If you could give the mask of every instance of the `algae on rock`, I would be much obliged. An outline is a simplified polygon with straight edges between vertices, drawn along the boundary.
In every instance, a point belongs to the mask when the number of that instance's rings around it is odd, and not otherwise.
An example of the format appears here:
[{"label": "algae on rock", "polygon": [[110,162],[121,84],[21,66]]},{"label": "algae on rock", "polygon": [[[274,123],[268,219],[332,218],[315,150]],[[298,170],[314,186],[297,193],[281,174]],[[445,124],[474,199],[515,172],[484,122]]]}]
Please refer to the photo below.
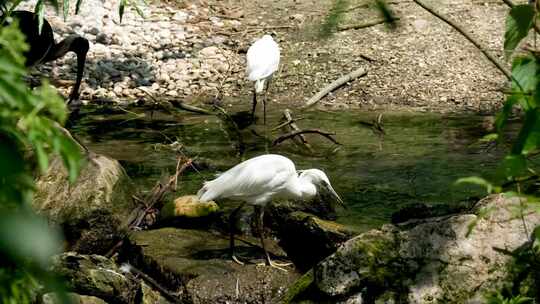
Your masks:
[{"label": "algae on rock", "polygon": [[33,207],[38,213],[47,217],[51,223],[58,225],[62,227],[69,245],[69,249],[83,253],[105,253],[117,242],[122,233],[122,224],[133,208],[131,183],[124,170],[116,160],[100,155],[94,155],[81,171],[77,180],[73,185],[68,182],[67,173],[60,158],[55,158],[46,173],[38,178],[36,183],[37,189],[33,203]]}]

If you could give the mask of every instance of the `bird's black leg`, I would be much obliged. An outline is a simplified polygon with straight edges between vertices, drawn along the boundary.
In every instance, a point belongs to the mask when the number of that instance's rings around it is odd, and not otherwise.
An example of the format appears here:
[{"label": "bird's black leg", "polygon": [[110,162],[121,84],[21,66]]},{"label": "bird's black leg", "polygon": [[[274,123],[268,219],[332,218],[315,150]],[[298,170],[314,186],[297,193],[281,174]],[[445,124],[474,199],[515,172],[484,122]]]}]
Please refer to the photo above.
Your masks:
[{"label": "bird's black leg", "polygon": [[268,93],[272,78],[271,77],[267,79],[267,83],[266,85],[264,97],[263,102],[264,121],[265,126],[266,124],[266,105]]},{"label": "bird's black leg", "polygon": [[265,245],[264,238],[264,224],[263,220],[264,216],[264,207],[256,205],[255,208],[255,213],[258,215],[257,228],[261,244],[262,247],[264,252],[267,265],[271,265],[271,260],[268,252]]},{"label": "bird's black leg", "polygon": [[254,122],[255,124],[255,113],[257,102],[256,96],[257,94],[255,88],[253,91],[252,107],[251,120],[252,125]]},{"label": "bird's black leg", "polygon": [[243,203],[240,205],[232,211],[229,217],[229,226],[230,240],[229,247],[231,259],[237,263],[242,265],[244,263],[240,261],[239,261],[237,257],[235,255],[235,248],[234,241],[235,243],[234,234],[235,222],[237,214],[245,204],[246,203]]},{"label": "bird's black leg", "polygon": [[264,206],[261,206],[255,205],[255,212],[258,216],[258,218],[257,229],[259,234],[261,245],[263,249],[265,255],[265,259],[266,265],[285,271],[288,271],[285,269],[281,267],[292,265],[290,264],[292,263],[282,263],[284,264],[277,263],[271,260],[269,253],[266,248],[265,242],[264,239]]},{"label": "bird's black leg", "polygon": [[89,49],[89,44],[88,40],[84,38],[77,35],[73,35],[68,37],[59,43],[54,45],[49,51],[47,55],[44,60],[45,62],[52,61],[64,56],[68,52],[73,51],[77,56],[77,73],[76,82],[71,92],[68,100],[68,104],[79,98],[79,91],[82,80],[86,60],[86,56]]},{"label": "bird's black leg", "polygon": [[263,121],[264,125],[266,125],[266,94],[265,92],[265,97],[263,99],[263,114],[264,112],[263,116],[264,114]]},{"label": "bird's black leg", "polygon": [[281,267],[292,265],[290,264],[292,263],[288,263],[280,264],[275,262],[271,260],[270,256],[265,244],[264,237],[264,221],[263,223],[264,215],[264,206],[259,206],[255,205],[255,212],[258,216],[258,222],[257,229],[259,234],[261,245],[263,249],[265,255],[265,259],[266,265],[285,271],[288,271],[285,269]]}]

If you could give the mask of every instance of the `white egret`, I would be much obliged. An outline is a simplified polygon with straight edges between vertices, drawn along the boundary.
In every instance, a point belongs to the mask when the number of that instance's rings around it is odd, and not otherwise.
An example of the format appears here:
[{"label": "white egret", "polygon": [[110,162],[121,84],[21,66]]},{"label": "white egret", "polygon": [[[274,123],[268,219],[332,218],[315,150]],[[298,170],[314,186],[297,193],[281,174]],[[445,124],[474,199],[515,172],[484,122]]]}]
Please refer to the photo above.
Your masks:
[{"label": "white egret", "polygon": [[[246,160],[230,169],[211,181],[205,182],[204,186],[198,191],[199,200],[203,202],[223,198],[237,199],[254,206],[259,217],[258,222],[258,227],[261,244],[265,254],[266,262],[270,266],[280,268],[277,264],[271,260],[265,245],[263,235],[263,228],[264,206],[274,198],[297,199],[310,200],[321,190],[328,192],[334,196],[339,203],[343,204],[342,200],[332,187],[328,178],[323,171],[316,169],[301,170],[297,171],[293,162],[284,156],[272,154],[267,154]],[[234,255],[234,240],[233,225],[236,214],[244,204],[242,204],[232,212],[229,219],[230,225],[230,242],[231,258],[238,263],[242,264]]]},{"label": "white egret", "polygon": [[266,81],[266,89],[265,96],[263,100],[264,124],[266,125],[266,95],[272,76],[278,69],[280,58],[280,52],[278,44],[273,39],[271,35],[264,35],[263,37],[255,41],[249,48],[247,52],[247,71],[248,79],[255,82],[253,97],[252,120],[254,122],[254,118],[257,101],[256,96],[263,91],[265,83]]}]

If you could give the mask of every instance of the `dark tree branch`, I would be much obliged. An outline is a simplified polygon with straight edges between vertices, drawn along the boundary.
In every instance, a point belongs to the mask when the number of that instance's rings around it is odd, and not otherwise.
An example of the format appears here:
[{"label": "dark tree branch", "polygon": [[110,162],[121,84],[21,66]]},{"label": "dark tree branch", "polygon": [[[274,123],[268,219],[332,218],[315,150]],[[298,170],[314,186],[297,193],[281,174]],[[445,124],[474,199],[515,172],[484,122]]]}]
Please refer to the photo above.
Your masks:
[{"label": "dark tree branch", "polygon": [[[286,121],[282,124],[283,126],[284,131],[288,130],[284,126],[288,126],[289,131],[292,132],[296,131],[300,131],[300,129],[296,124],[289,109],[285,109],[283,112],[283,117]],[[313,149],[304,136],[305,135],[299,134],[297,139],[295,136],[293,139],[297,144],[304,146],[307,149],[312,153],[315,151]]]},{"label": "dark tree branch", "polygon": [[334,143],[338,145],[342,145],[340,143],[335,140],[332,136],[336,133],[323,131],[319,129],[304,129],[306,130],[301,130],[293,131],[289,133],[283,135],[275,139],[272,144],[274,146],[286,140],[302,134],[318,134],[326,138]]}]

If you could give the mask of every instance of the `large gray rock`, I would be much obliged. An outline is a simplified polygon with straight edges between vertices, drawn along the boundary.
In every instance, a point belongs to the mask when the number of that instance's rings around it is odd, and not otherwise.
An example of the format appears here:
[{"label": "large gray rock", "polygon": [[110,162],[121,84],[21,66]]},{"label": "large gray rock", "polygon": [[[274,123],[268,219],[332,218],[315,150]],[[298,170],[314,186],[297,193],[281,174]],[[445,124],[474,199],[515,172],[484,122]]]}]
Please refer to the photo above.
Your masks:
[{"label": "large gray rock", "polygon": [[[508,253],[515,251],[529,242],[530,234],[534,227],[540,224],[540,213],[525,211],[523,220],[516,215],[516,210],[520,204],[518,198],[505,198],[501,195],[492,195],[478,202],[474,213],[439,217],[407,222],[399,226],[385,225],[382,229],[369,231],[346,242],[337,252],[321,262],[314,269],[314,283],[319,290],[329,296],[345,296],[353,292],[364,289],[366,298],[376,298],[378,294],[390,290],[397,294],[393,299],[412,303],[481,303],[486,293],[497,290],[514,279],[507,266],[514,261]],[[486,216],[479,216],[481,210],[489,210]],[[468,236],[469,226],[476,224]]]},{"label": "large gray rock", "polygon": [[73,184],[68,183],[67,172],[59,158],[55,158],[46,173],[38,178],[36,183],[37,189],[33,203],[33,207],[38,213],[47,217],[52,223],[63,227],[70,250],[85,253],[95,253],[102,254],[108,251],[118,240],[122,232],[122,224],[133,208],[131,183],[124,170],[117,161],[101,155],[95,155],[81,171],[77,181]]}]

